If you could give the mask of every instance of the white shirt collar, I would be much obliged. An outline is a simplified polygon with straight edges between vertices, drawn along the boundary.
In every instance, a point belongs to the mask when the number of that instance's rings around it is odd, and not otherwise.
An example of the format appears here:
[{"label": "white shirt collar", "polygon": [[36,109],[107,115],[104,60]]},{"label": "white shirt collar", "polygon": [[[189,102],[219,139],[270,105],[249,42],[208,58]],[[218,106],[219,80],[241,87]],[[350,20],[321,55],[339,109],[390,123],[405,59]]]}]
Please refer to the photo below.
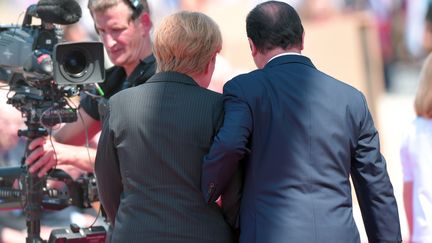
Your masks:
[{"label": "white shirt collar", "polygon": [[285,52],[287,53],[282,53],[272,57],[273,58],[270,58],[268,62],[266,63],[268,63],[274,59],[281,56],[290,55],[302,55],[302,54],[294,52]]}]

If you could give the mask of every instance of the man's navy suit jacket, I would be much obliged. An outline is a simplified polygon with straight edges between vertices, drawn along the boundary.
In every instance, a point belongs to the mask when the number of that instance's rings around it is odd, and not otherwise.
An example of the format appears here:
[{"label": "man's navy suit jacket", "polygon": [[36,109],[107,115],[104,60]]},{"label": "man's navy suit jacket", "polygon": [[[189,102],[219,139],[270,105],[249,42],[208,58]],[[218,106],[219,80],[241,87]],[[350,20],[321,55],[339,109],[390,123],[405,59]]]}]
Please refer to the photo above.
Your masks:
[{"label": "man's navy suit jacket", "polygon": [[271,60],[264,68],[236,77],[224,86],[224,102],[225,114],[224,125],[219,131],[209,153],[204,160],[202,186],[203,193],[207,200],[211,201],[218,197],[236,169],[240,159],[244,158],[245,177],[240,214],[240,243],[278,243],[282,242],[303,243],[360,243],[359,235],[353,216],[353,202],[350,181],[351,176],[361,210],[369,242],[401,242],[398,211],[392,187],[386,168],[386,162],[380,152],[379,137],[368,108],[364,95],[356,89],[317,70],[307,57],[300,55],[285,55]]}]

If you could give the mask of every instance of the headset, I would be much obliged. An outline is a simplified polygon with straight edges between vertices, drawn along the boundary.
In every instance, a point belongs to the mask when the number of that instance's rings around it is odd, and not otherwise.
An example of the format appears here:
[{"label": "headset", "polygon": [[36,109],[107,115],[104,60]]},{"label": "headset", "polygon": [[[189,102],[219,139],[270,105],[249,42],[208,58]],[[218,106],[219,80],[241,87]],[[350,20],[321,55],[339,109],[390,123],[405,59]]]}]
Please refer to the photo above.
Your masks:
[{"label": "headset", "polygon": [[144,7],[141,2],[141,0],[127,0],[127,1],[133,10],[132,19],[134,20],[138,18],[141,14],[143,11]]},{"label": "headset", "polygon": [[[144,8],[143,3],[142,5],[141,0],[126,0],[125,2],[131,7],[133,11],[132,16],[131,15],[132,20],[136,20],[141,14],[143,12]],[[95,31],[98,35],[99,33],[99,32],[96,27],[96,24],[95,27]]]}]

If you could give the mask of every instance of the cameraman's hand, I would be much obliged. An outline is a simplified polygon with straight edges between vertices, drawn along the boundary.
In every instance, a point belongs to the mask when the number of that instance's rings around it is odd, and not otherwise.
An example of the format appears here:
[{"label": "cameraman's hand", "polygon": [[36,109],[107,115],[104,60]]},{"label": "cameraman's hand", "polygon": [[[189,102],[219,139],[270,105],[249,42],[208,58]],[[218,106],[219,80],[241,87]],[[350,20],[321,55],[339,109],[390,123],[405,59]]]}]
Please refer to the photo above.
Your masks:
[{"label": "cameraman's hand", "polygon": [[27,157],[25,162],[29,167],[29,173],[36,173],[37,171],[39,177],[43,177],[47,172],[49,170],[57,165],[57,160],[56,156],[58,155],[53,147],[54,145],[57,150],[61,145],[53,141],[50,141],[48,137],[40,137],[31,141],[28,147],[31,152]]},{"label": "cameraman's hand", "polygon": [[29,167],[29,173],[38,173],[38,177],[43,177],[49,170],[55,167],[63,166],[76,167],[77,169],[89,172],[93,172],[94,161],[96,154],[96,149],[92,148],[87,148],[83,146],[76,146],[57,142],[53,139],[51,140],[47,137],[42,137],[34,139],[29,145],[28,148],[31,152],[27,157],[25,162]]}]

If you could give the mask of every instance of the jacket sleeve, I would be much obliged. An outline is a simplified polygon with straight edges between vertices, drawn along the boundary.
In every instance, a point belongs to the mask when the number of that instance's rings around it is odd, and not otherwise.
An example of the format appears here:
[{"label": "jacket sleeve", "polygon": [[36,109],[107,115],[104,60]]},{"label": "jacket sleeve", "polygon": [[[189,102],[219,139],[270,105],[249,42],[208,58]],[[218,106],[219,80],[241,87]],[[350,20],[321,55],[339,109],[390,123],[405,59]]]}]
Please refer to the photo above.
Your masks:
[{"label": "jacket sleeve", "polygon": [[238,85],[234,81],[229,81],[224,87],[224,106],[225,112],[224,121],[222,126],[215,137],[209,152],[204,158],[202,172],[201,189],[206,202],[213,202],[224,192],[238,168],[238,163],[243,157],[249,153],[249,149],[247,148],[248,140],[252,131],[252,118],[250,109],[247,103],[243,98],[242,91]]},{"label": "jacket sleeve", "polygon": [[116,214],[119,206],[121,194],[123,190],[122,181],[119,168],[119,163],[113,139],[113,133],[110,127],[109,119],[111,115],[107,114],[103,123],[102,131],[98,145],[98,146],[95,164],[95,174],[96,174],[98,190],[100,201],[107,215],[109,222],[114,225]]},{"label": "jacket sleeve", "polygon": [[380,151],[380,146],[379,137],[366,103],[364,96],[362,96],[363,110],[359,112],[360,116],[359,123],[359,133],[357,146],[352,157],[351,172],[352,179],[361,211],[367,235],[370,242],[384,243],[397,242],[401,242],[401,235],[397,204],[394,195],[393,189],[386,167],[386,162]]},{"label": "jacket sleeve", "polygon": [[238,230],[239,226],[239,218],[240,206],[242,195],[243,184],[244,176],[244,167],[241,161],[232,178],[224,192],[221,194],[222,210],[224,217],[227,222],[233,229]]}]

